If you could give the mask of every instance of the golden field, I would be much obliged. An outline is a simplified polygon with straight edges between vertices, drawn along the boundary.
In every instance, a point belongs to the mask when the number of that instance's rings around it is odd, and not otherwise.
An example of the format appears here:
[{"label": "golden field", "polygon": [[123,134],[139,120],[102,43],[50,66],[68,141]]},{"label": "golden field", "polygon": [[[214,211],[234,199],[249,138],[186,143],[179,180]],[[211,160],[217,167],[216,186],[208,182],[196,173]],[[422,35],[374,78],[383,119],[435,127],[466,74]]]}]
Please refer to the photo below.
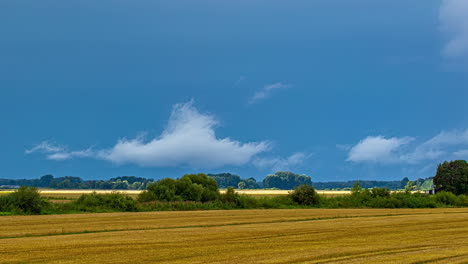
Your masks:
[{"label": "golden field", "polygon": [[313,209],[204,211],[94,214],[26,216],[0,216],[0,262],[5,263],[364,263],[468,263],[468,208],[458,209]]},{"label": "golden field", "polygon": [[[56,198],[65,199],[77,199],[80,195],[84,194],[88,194],[93,192],[102,193],[110,193],[116,191],[130,196],[136,198],[141,191],[139,190],[56,190],[44,189],[39,192],[45,197],[53,199],[58,199]],[[287,195],[291,190],[272,190],[254,189],[252,190],[236,190],[237,193],[242,194],[258,197],[262,197],[283,195]],[[335,196],[346,195],[352,193],[349,191],[328,191],[318,190],[317,192],[322,195],[329,196]],[[4,195],[13,192],[12,190],[7,190],[1,191],[0,189],[0,195]],[[225,190],[220,190],[221,194],[225,192]]]}]

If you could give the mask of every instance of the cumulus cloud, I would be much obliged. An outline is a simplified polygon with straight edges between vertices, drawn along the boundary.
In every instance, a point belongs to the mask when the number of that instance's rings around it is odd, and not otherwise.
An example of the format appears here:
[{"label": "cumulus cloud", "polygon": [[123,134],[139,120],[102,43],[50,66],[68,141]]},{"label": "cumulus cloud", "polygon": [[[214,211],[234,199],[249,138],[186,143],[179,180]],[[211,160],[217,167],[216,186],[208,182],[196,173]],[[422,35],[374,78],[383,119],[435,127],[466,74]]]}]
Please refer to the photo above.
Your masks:
[{"label": "cumulus cloud", "polygon": [[431,138],[418,144],[414,144],[415,137],[390,138],[386,138],[382,136],[370,136],[362,140],[354,146],[349,151],[347,160],[354,162],[394,163],[417,164],[426,161],[445,160],[468,157],[466,147],[468,144],[468,129],[462,130],[443,131]]},{"label": "cumulus cloud", "polygon": [[350,149],[347,160],[354,162],[365,162],[388,163],[392,163],[398,161],[395,157],[395,152],[403,145],[410,143],[414,139],[410,137],[396,138],[397,137],[390,138],[386,138],[382,136],[368,136]]},{"label": "cumulus cloud", "polygon": [[267,98],[271,96],[272,93],[276,90],[285,89],[291,87],[291,85],[281,83],[280,81],[279,83],[277,83],[266,85],[260,90],[255,93],[251,99],[250,97],[249,103],[252,104],[253,104],[259,101]]},{"label": "cumulus cloud", "polygon": [[200,113],[191,102],[175,105],[166,127],[160,136],[149,140],[142,137],[138,137],[134,139],[120,139],[112,148],[94,151],[90,149],[78,151],[68,151],[64,148],[57,147],[43,142],[26,153],[31,153],[39,151],[48,154],[47,159],[64,160],[76,157],[90,157],[109,161],[118,164],[134,164],[146,167],[164,167],[187,166],[195,168],[216,168],[231,165],[239,166],[250,162],[255,155],[270,150],[270,143],[266,141],[244,143],[228,138],[217,138],[214,130],[218,122],[212,115]]},{"label": "cumulus cloud", "polygon": [[215,134],[214,128],[217,123],[216,119],[212,116],[207,114],[201,114],[191,103],[177,104],[174,108],[167,126],[160,137],[148,141],[138,138],[130,140],[122,139],[111,149],[99,152],[100,157],[118,164],[128,163],[132,163],[144,166],[154,167],[188,165],[192,167],[201,168],[212,168],[221,167],[227,165],[243,165],[247,163],[256,155],[269,149],[269,143],[264,141],[258,142],[242,143],[228,138],[218,139]]},{"label": "cumulus cloud", "polygon": [[443,54],[450,58],[468,57],[468,1],[464,0],[442,0],[442,4],[439,11],[440,29],[450,38],[444,47]]},{"label": "cumulus cloud", "polygon": [[257,168],[262,169],[267,168],[274,172],[277,171],[290,170],[294,168],[303,164],[310,156],[309,154],[298,152],[300,153],[295,153],[288,157],[284,158],[277,157],[269,158],[258,158],[254,159],[253,163]]}]

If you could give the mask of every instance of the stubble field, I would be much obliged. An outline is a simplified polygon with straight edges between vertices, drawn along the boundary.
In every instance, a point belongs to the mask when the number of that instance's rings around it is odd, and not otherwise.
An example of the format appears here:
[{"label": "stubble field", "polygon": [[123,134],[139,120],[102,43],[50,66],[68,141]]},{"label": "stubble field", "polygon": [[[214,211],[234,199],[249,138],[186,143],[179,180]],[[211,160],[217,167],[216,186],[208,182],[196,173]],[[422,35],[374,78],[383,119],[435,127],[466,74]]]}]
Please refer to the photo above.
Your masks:
[{"label": "stubble field", "polygon": [[364,263],[468,263],[468,209],[312,209],[201,211],[62,215],[22,216],[0,216],[0,262],[5,263]]}]

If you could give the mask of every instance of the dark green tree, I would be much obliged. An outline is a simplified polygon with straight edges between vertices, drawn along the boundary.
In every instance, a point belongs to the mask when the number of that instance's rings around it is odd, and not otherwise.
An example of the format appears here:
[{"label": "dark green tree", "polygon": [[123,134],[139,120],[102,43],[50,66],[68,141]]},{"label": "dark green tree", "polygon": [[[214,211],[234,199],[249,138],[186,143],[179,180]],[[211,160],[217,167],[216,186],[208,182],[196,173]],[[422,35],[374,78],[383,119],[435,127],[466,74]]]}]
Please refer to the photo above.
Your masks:
[{"label": "dark green tree", "polygon": [[260,188],[256,180],[254,180],[256,179],[252,177],[247,179],[243,179],[240,181],[245,183],[245,185],[244,189],[258,189]]},{"label": "dark green tree", "polygon": [[318,194],[314,188],[311,185],[305,184],[298,187],[295,187],[294,191],[290,194],[291,199],[297,203],[301,205],[314,205],[319,203],[320,198]]},{"label": "dark green tree", "polygon": [[264,188],[276,188],[290,190],[297,186],[305,184],[311,185],[311,178],[306,175],[301,175],[291,172],[285,171],[283,172],[276,172],[275,174],[266,176],[264,180],[263,179],[263,184]]},{"label": "dark green tree", "polygon": [[434,186],[435,184],[436,191],[446,191],[451,192],[457,195],[464,194],[468,194],[468,163],[464,160],[456,160],[448,162],[446,161],[438,165],[436,175],[433,180]]},{"label": "dark green tree", "polygon": [[39,214],[48,206],[48,202],[43,198],[41,196],[37,188],[35,187],[29,187],[23,186],[14,192],[8,195],[8,198],[11,206],[17,210],[27,214]]},{"label": "dark green tree", "polygon": [[54,176],[52,175],[46,175],[42,176],[39,180],[38,188],[39,187],[49,187],[51,183],[54,178]]},{"label": "dark green tree", "polygon": [[224,189],[225,188],[232,187],[237,188],[239,183],[241,180],[240,176],[234,174],[228,173],[220,173],[218,174],[208,174],[208,176],[214,178],[217,183],[219,187]]},{"label": "dark green tree", "polygon": [[139,200],[145,202],[154,200],[165,201],[197,201],[204,202],[217,200],[220,195],[218,187],[216,182],[213,178],[209,177],[205,174],[188,174],[179,179],[175,180],[170,178],[166,178],[153,183],[149,184],[146,191],[142,192],[139,197]]}]

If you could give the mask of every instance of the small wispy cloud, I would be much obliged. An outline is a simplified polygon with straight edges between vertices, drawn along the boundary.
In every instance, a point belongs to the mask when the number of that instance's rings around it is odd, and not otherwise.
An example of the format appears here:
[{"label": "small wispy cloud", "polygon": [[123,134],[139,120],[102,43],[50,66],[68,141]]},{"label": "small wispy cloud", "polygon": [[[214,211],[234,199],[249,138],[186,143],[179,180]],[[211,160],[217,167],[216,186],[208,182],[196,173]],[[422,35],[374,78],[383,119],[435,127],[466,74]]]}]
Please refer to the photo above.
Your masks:
[{"label": "small wispy cloud", "polygon": [[241,76],[234,82],[235,83],[231,86],[234,87],[238,86],[241,82],[245,81],[247,78],[246,76]]},{"label": "small wispy cloud", "polygon": [[275,90],[279,90],[289,88],[292,86],[289,84],[284,84],[280,82],[277,83],[269,84],[264,86],[261,90],[257,91],[251,98],[250,97],[249,104],[253,104],[261,100],[263,100],[271,96],[271,95]]},{"label": "small wispy cloud", "polygon": [[285,158],[277,157],[266,158],[264,157],[260,158],[260,157],[253,159],[253,165],[260,169],[268,169],[273,172],[278,171],[291,170],[295,168],[304,164],[306,160],[310,158],[310,154],[300,152],[292,154],[291,156]]},{"label": "small wispy cloud", "polygon": [[64,150],[64,148],[53,143],[51,143],[47,141],[44,141],[30,149],[26,150],[25,152],[26,154],[30,154],[35,152],[48,153],[60,152]]},{"label": "small wispy cloud", "polygon": [[457,59],[463,57],[468,57],[468,1],[464,0],[442,0],[442,3],[439,12],[440,30],[448,36],[448,41],[444,47],[442,54],[448,58]]},{"label": "small wispy cloud", "polygon": [[66,147],[55,144],[47,141],[44,141],[32,148],[25,151],[26,154],[41,153],[45,154],[47,159],[52,160],[67,160],[75,158],[92,157],[96,156],[96,153],[90,148],[85,150],[75,151],[69,151]]}]

